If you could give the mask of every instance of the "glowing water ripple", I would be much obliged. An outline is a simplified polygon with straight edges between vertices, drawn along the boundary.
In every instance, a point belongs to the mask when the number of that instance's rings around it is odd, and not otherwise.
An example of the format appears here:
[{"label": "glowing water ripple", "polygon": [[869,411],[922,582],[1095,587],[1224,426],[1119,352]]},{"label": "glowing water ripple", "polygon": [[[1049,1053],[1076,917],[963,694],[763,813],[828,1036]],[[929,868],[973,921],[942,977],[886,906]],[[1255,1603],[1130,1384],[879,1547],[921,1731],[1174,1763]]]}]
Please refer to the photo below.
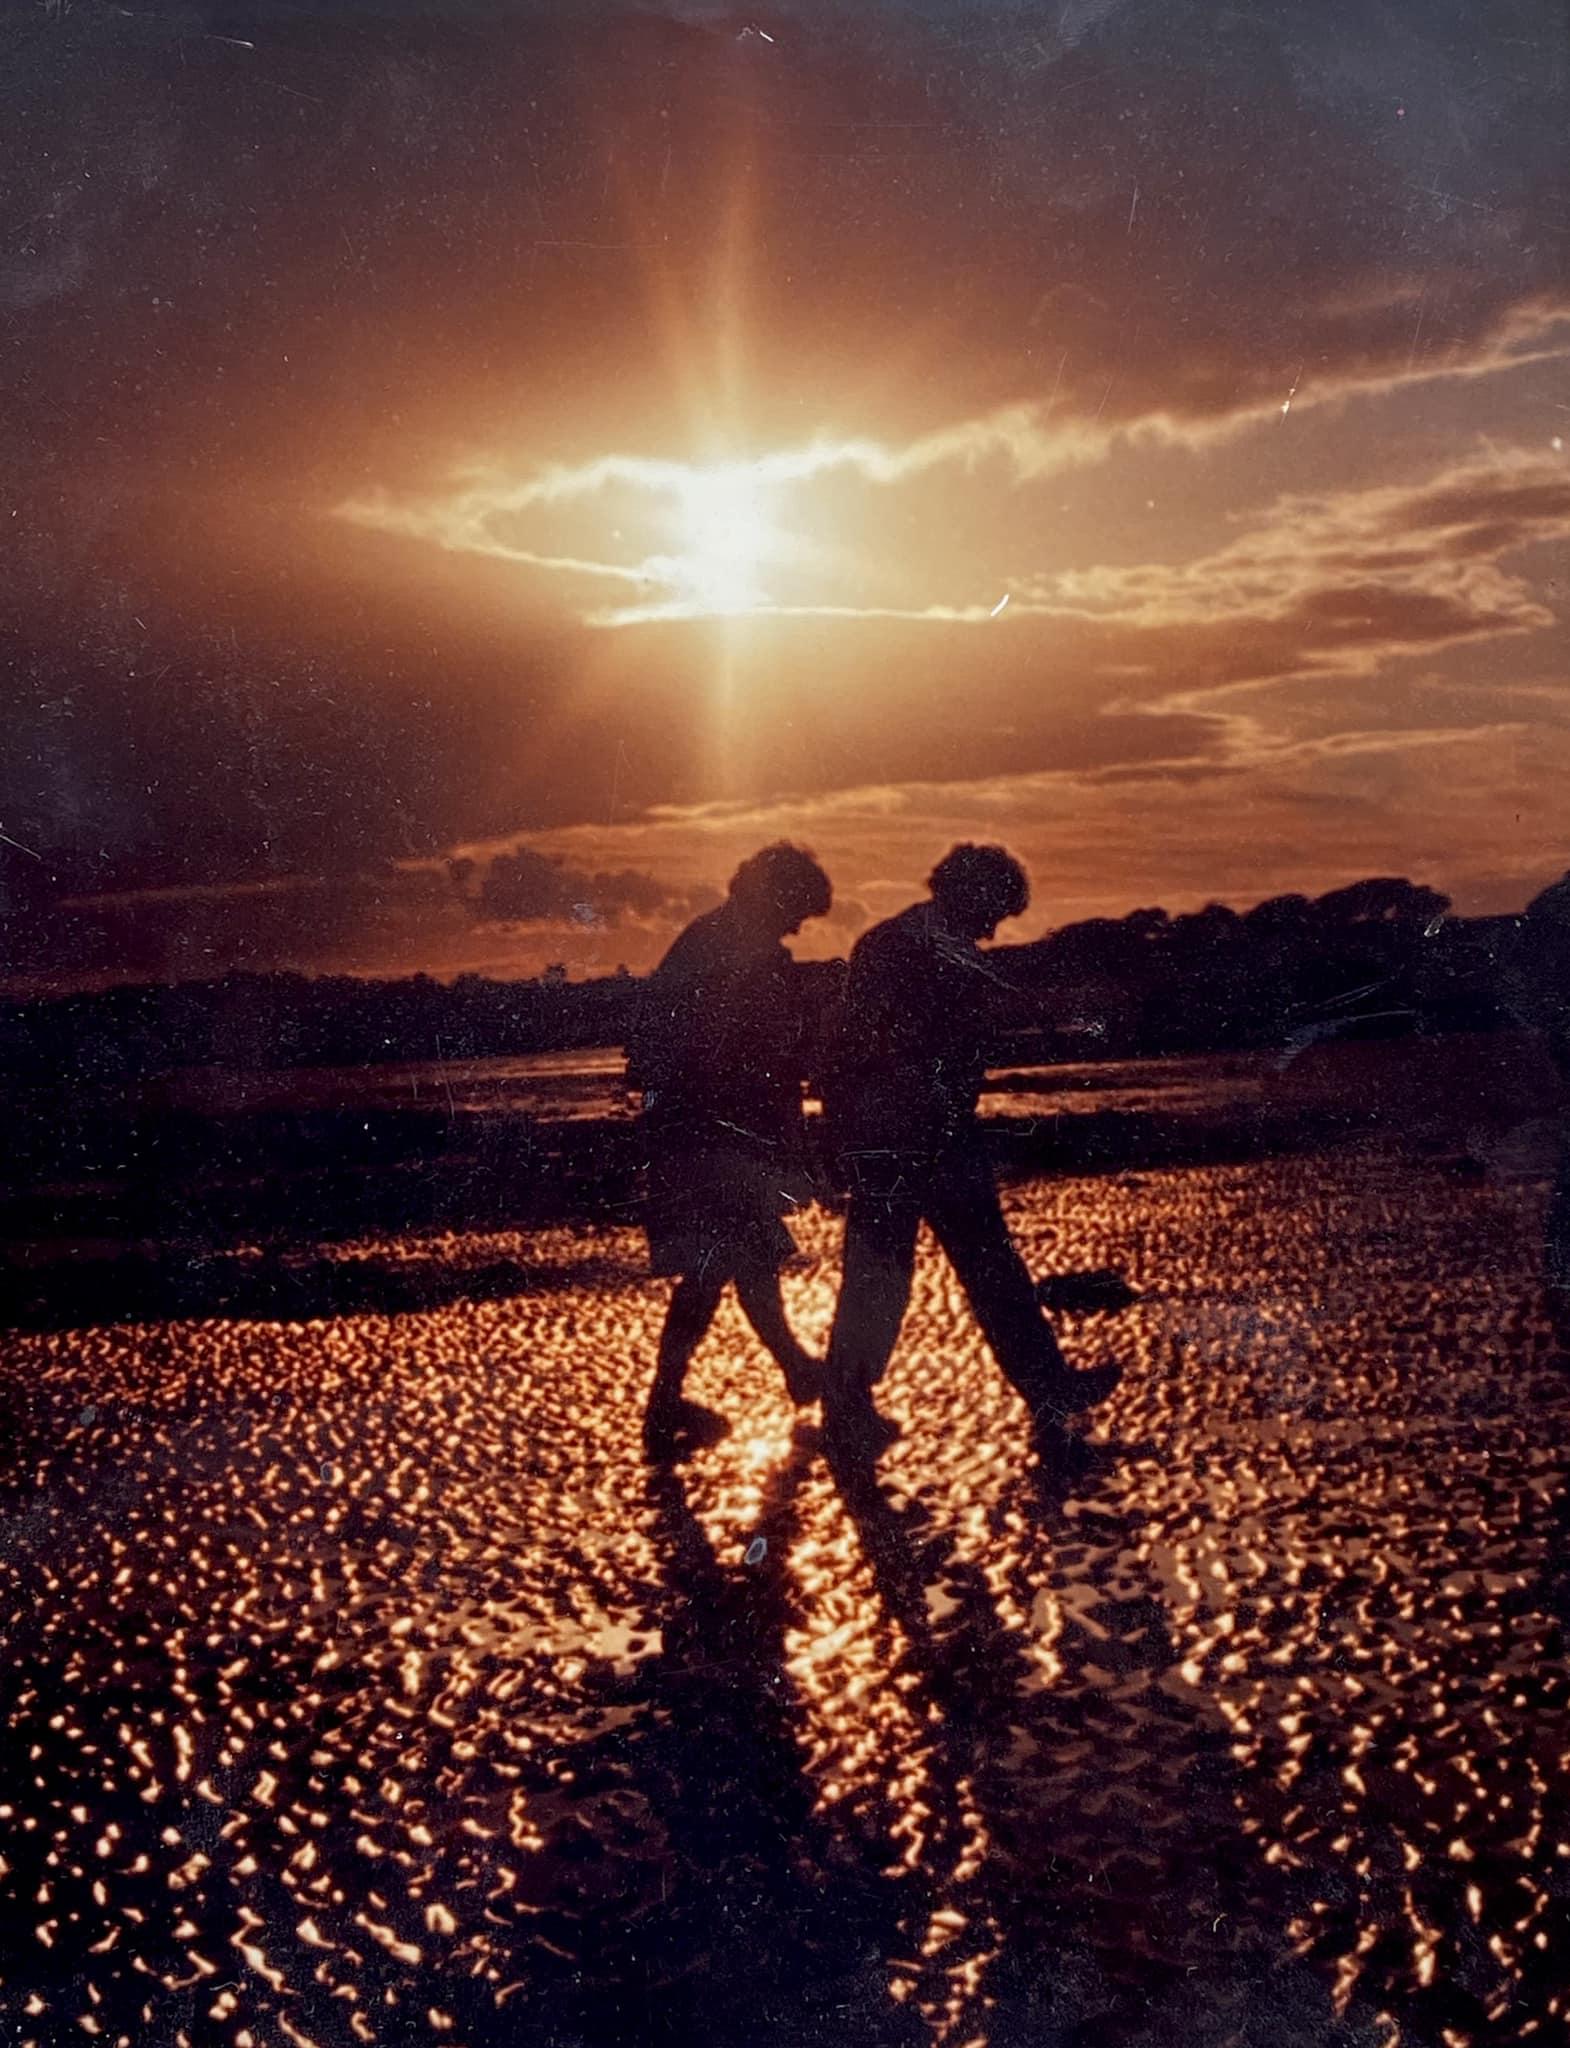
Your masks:
[{"label": "glowing water ripple", "polygon": [[[6,1468],[0,1591],[7,1768],[0,1804],[1,2001],[16,2042],[698,2041],[1324,2043],[1342,2018],[1356,2040],[1462,2044],[1550,2040],[1562,2032],[1570,1868],[1563,1568],[1566,1378],[1531,1275],[1540,1190],[1471,1186],[1405,1165],[1343,1158],[1020,1189],[1015,1221],[1038,1269],[1123,1266],[1142,1296],[1125,1314],[1067,1319],[1077,1357],[1123,1356],[1129,1373],[1098,1426],[1120,1449],[1066,1498],[1026,1451],[1024,1421],[930,1255],[884,1401],[905,1429],[870,1491],[845,1499],[733,1313],[699,1361],[692,1390],[733,1417],[733,1435],[674,1477],[641,1469],[637,1427],[661,1301],[627,1235],[565,1231],[336,1248],[362,1267],[426,1258],[482,1270],[504,1257],[541,1276],[515,1298],[297,1324],[209,1322],[14,1338],[5,1355],[17,1446]],[[835,1224],[819,1218],[789,1292],[798,1322],[821,1342],[833,1304]]]}]

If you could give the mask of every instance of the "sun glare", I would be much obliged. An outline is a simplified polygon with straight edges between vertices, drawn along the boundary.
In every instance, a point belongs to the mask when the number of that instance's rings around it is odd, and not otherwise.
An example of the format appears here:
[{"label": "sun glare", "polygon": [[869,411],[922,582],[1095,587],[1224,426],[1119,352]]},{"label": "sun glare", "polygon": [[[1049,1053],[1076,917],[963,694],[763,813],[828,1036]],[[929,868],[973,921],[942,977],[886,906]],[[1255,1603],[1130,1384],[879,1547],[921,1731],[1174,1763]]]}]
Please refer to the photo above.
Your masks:
[{"label": "sun glare", "polygon": [[722,613],[742,613],[765,601],[758,574],[775,538],[768,518],[764,492],[756,472],[743,464],[694,471],[679,487],[681,548],[675,562],[690,599],[704,610]]}]

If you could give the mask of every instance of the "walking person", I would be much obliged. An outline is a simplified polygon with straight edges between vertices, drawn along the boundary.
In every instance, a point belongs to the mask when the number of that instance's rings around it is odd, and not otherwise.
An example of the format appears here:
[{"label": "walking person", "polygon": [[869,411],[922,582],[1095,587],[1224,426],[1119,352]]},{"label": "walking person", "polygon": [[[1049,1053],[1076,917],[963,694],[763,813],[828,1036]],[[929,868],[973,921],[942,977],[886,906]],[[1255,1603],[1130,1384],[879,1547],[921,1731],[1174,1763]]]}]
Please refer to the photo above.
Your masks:
[{"label": "walking person", "polygon": [[854,947],[825,1088],[825,1106],[849,1199],[842,1284],[827,1361],[824,1420],[831,1449],[874,1455],[897,1434],[871,1398],[893,1352],[909,1299],[919,1226],[925,1219],[954,1268],[996,1361],[1038,1418],[1064,1416],[1102,1400],[1119,1381],[1119,1367],[1070,1371],[1039,1304],[1034,1283],[1008,1232],[976,1108],[991,1041],[1011,999],[980,945],[1029,904],[1028,882],[1021,865],[1000,847],[963,844],[950,851],[929,877],[929,898],[867,932]]},{"label": "walking person", "polygon": [[783,1370],[792,1400],[806,1405],[821,1392],[820,1365],[799,1344],[784,1316],[779,1271],[797,1249],[782,1217],[808,1195],[802,1092],[808,1046],[798,970],[782,941],[832,905],[829,878],[809,852],[782,841],[756,852],[736,870],[725,903],[695,920],[679,936],[647,983],[628,1058],[628,1084],[640,1089],[649,1186],[645,1218],[653,1272],[677,1278],[660,1339],[656,1372],[644,1422],[646,1452],[659,1460],[724,1433],[722,1418],[683,1397],[686,1370],[731,1283],[754,1330]]}]

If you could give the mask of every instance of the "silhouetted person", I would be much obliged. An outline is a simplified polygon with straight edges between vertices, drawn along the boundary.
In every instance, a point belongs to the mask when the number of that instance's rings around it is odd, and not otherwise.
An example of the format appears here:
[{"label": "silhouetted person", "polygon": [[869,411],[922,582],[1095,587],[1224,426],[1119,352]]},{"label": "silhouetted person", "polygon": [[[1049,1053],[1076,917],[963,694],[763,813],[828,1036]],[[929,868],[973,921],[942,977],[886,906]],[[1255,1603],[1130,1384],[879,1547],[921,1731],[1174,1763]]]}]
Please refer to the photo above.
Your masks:
[{"label": "silhouetted person", "polygon": [[1562,1148],[1558,1179],[1548,1212],[1545,1253],[1545,1276],[1560,1311],[1570,1317],[1570,876],[1569,872],[1530,902],[1522,918],[1511,960],[1514,1006],[1522,1021],[1541,1031],[1562,1079]]},{"label": "silhouetted person", "polygon": [[792,1399],[806,1404],[820,1392],[820,1369],[791,1333],[782,1304],[778,1273],[796,1247],[782,1219],[805,1179],[802,1095],[806,1047],[797,969],[781,940],[831,906],[829,878],[809,853],[783,842],[765,848],[739,866],[724,905],[699,917],[679,936],[645,987],[639,1023],[629,1047],[628,1082],[641,1089],[650,1186],[645,1219],[654,1273],[678,1277],[660,1341],[656,1375],[645,1419],[645,1446],[657,1458],[723,1433],[721,1418],[682,1397],[685,1374],[730,1282],[760,1339],[783,1369]]},{"label": "silhouetted person", "polygon": [[909,1299],[919,1225],[927,1220],[958,1276],[996,1361],[1036,1414],[1064,1415],[1105,1398],[1120,1377],[1116,1366],[1072,1373],[1038,1304],[1035,1286],[1008,1233],[976,1109],[991,1042],[1012,998],[978,944],[1028,905],[1024,869],[1000,847],[955,846],[930,876],[930,899],[868,931],[854,947],[824,1094],[833,1147],[850,1194],[842,1284],[827,1364],[824,1414],[831,1447],[876,1452],[895,1434],[873,1404],[872,1393],[892,1354]]}]

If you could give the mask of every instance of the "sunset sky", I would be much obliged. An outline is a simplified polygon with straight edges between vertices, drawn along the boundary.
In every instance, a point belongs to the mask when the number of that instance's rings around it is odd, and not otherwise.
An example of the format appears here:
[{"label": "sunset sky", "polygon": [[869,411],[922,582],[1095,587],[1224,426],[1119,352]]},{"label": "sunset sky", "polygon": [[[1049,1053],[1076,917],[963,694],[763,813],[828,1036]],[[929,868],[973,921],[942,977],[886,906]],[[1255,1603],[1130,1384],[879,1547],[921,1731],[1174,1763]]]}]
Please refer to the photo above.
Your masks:
[{"label": "sunset sky", "polygon": [[954,838],[1002,839],[1031,866],[1036,900],[1015,938],[1083,916],[1407,874],[1476,911],[1512,908],[1570,864],[1570,708],[1563,629],[1570,508],[1570,32],[1560,0],[1185,4],[1185,0],[870,0],[737,13],[701,6],[78,4],[13,14],[7,42],[0,292],[6,745],[0,756],[3,972],[17,988],[274,966],[376,973],[645,968],[745,851],[783,832],[815,847],[840,891],[820,952],[907,900]]}]

